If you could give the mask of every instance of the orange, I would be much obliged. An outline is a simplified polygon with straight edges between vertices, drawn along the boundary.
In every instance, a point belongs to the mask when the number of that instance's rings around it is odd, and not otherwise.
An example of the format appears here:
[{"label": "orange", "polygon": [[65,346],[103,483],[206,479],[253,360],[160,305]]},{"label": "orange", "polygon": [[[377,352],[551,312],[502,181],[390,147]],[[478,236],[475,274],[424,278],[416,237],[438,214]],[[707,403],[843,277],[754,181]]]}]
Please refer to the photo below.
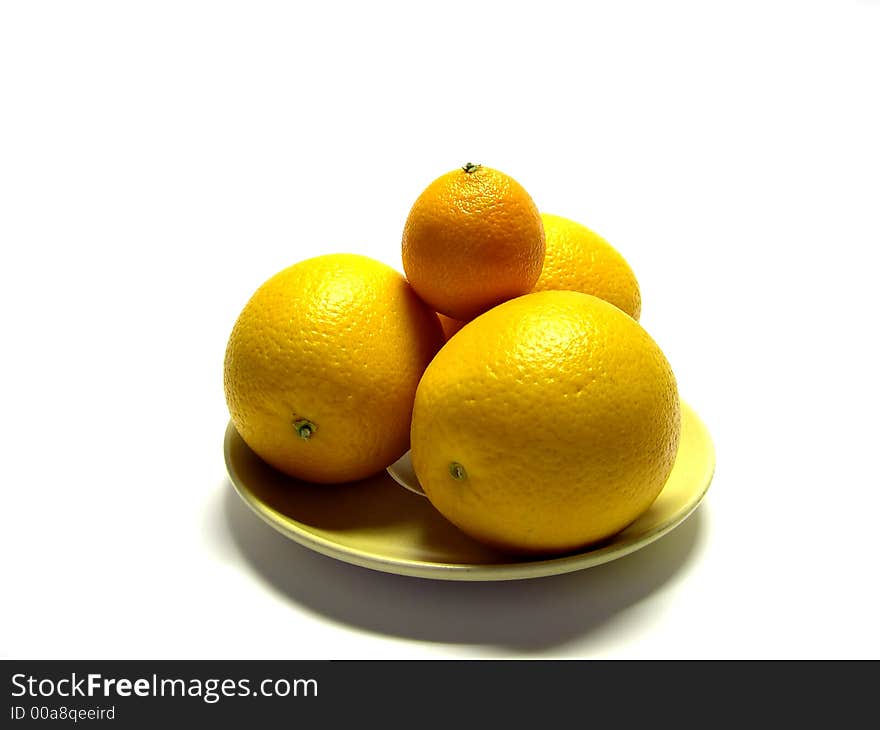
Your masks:
[{"label": "orange", "polygon": [[438,315],[445,337],[447,340],[463,327],[465,323],[459,320],[453,319],[442,314],[438,313]]},{"label": "orange", "polygon": [[498,170],[469,163],[436,179],[425,189],[412,206],[405,225],[402,240],[402,259],[406,276],[421,298],[435,310],[454,319],[467,321],[503,301],[529,292],[539,278],[544,256],[544,234],[539,212],[530,196],[516,180]]},{"label": "orange", "polygon": [[385,264],[358,255],[336,254],[311,258],[278,272],[257,290],[238,317],[228,342],[224,366],[225,394],[231,418],[241,437],[262,459],[283,472],[308,481],[328,483],[357,480],[380,471],[398,459],[408,449],[410,420],[418,379],[445,339],[437,316],[417,296],[403,276]]},{"label": "orange", "polygon": [[578,291],[597,296],[613,304],[638,321],[641,310],[641,295],[637,280],[630,266],[621,254],[601,236],[581,224],[560,216],[542,213],[546,242],[546,252],[541,274],[534,287],[534,291],[561,289]]},{"label": "orange", "polygon": [[674,464],[680,432],[680,406],[675,378],[664,353],[639,323],[603,299],[573,291],[549,291],[529,294],[504,303],[465,325],[442,349],[427,368],[418,387],[412,421],[411,456],[416,475],[433,505],[453,523],[476,539],[513,552],[526,554],[555,553],[579,548],[614,535],[647,510],[662,489]]}]

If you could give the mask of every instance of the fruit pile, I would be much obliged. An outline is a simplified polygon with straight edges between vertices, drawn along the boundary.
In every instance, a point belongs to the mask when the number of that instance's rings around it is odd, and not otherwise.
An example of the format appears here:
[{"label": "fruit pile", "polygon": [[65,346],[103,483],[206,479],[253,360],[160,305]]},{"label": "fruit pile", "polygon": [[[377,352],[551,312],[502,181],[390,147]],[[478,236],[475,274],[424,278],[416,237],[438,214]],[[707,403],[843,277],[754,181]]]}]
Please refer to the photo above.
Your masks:
[{"label": "fruit pile", "polygon": [[433,181],[413,204],[401,236],[404,277],[388,265],[351,253],[320,256],[291,265],[265,282],[245,305],[230,335],[224,365],[225,394],[232,421],[241,438],[262,459],[284,473],[317,485],[356,481],[385,469],[410,450],[414,469],[428,499],[442,515],[477,540],[518,554],[549,554],[577,549],[612,536],[647,510],[663,488],[673,466],[680,434],[679,398],[674,375],[662,351],[638,322],[642,303],[637,280],[624,258],[605,240],[581,224],[540,211],[522,185],[500,171],[470,163]]}]

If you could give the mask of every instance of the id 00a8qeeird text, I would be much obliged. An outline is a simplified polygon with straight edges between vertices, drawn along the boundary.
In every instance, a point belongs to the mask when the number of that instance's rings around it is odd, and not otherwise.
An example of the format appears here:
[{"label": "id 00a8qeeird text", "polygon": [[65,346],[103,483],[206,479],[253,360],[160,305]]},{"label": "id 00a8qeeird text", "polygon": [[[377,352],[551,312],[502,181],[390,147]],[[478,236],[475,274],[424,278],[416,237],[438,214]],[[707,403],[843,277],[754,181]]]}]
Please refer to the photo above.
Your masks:
[{"label": "id 00a8qeeird text", "polygon": [[89,720],[115,720],[115,706],[99,708],[74,708],[65,706],[51,707],[43,705],[34,705],[29,707],[19,706],[11,706],[10,711],[10,720],[58,720],[75,722]]}]

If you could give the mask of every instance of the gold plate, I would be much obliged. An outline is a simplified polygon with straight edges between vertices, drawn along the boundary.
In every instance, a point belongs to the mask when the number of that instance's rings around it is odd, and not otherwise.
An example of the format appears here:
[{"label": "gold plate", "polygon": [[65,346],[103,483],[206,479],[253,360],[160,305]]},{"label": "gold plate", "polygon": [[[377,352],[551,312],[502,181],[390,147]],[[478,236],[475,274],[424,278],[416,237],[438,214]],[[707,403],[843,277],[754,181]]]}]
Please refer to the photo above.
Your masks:
[{"label": "gold plate", "polygon": [[[523,579],[565,573],[598,565],[622,557],[651,543],[681,524],[698,506],[710,485],[715,463],[714,448],[708,430],[691,408],[682,402],[682,433],[677,460],[665,487],[650,509],[632,524],[606,542],[582,551],[552,558],[518,559],[489,548],[466,536],[437,512],[427,499],[402,488],[387,472],[355,483],[336,485],[317,485],[287,477],[266,464],[249,449],[230,422],[225,433],[224,450],[228,474],[238,494],[255,513],[275,529],[307,548],[346,562],[381,571],[433,579],[479,581]],[[406,462],[399,462],[393,470],[402,483],[409,479],[402,469]]]}]

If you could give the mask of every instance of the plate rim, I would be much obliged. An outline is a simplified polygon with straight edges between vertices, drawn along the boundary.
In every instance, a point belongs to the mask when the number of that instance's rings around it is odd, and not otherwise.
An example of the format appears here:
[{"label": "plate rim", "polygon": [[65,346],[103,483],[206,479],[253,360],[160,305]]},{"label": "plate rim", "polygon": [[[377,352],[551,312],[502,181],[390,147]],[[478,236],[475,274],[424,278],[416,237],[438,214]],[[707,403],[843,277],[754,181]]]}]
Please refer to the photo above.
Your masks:
[{"label": "plate rim", "polygon": [[[231,449],[233,439],[240,438],[230,418],[224,436],[224,456],[228,478],[239,497],[263,522],[302,546],[329,557],[357,566],[387,573],[419,578],[481,582],[526,579],[550,576],[594,567],[628,555],[653,543],[686,521],[702,503],[714,477],[716,462],[714,443],[705,424],[693,408],[681,400],[681,409],[700,428],[705,442],[707,474],[698,494],[690,499],[685,508],[651,530],[631,539],[561,556],[493,563],[456,563],[395,558],[346,546],[306,530],[295,529],[292,518],[267,505],[241,483],[232,464]],[[389,475],[401,489],[405,489],[394,477]]]}]

